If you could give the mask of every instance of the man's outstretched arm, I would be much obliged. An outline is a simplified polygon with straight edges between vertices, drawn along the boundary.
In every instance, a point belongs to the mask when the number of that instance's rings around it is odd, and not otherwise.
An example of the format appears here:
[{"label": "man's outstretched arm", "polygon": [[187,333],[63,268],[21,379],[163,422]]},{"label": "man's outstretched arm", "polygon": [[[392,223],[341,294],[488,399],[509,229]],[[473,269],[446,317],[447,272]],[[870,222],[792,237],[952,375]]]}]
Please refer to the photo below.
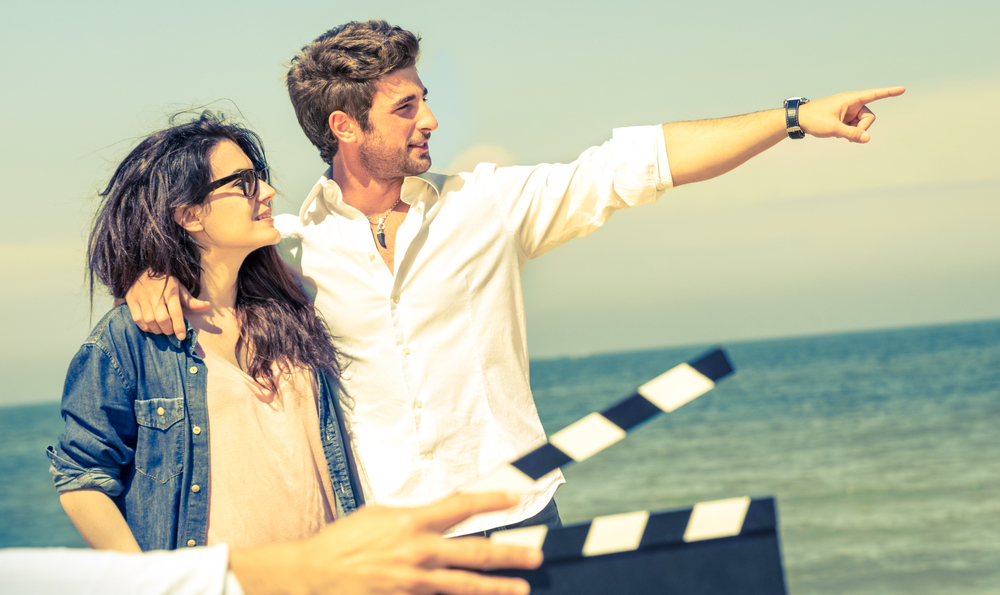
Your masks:
[{"label": "man's outstretched arm", "polygon": [[[675,186],[706,180],[728,172],[787,137],[784,109],[777,109],[720,119],[670,123],[662,125],[671,174]],[[799,124],[807,135],[824,138],[844,138],[852,142],[867,143],[870,137],[867,131],[876,118],[867,105],[877,100],[901,95],[905,90],[902,86],[855,92],[841,93],[804,104],[799,107]]]},{"label": "man's outstretched arm", "polygon": [[[670,171],[674,186],[706,180],[724,174],[771,147],[787,137],[784,109],[778,109],[721,119],[669,123],[662,126]],[[843,93],[807,103],[799,106],[799,125],[807,135],[824,138],[846,138],[852,142],[865,143],[870,139],[868,129],[876,118],[867,105],[877,100],[900,95],[906,90],[902,86],[864,91]],[[206,309],[210,304],[194,298],[172,278],[155,278],[144,275],[129,291],[126,297],[133,319],[142,330],[157,333],[176,334],[180,339],[185,335],[182,307],[197,310]]]}]

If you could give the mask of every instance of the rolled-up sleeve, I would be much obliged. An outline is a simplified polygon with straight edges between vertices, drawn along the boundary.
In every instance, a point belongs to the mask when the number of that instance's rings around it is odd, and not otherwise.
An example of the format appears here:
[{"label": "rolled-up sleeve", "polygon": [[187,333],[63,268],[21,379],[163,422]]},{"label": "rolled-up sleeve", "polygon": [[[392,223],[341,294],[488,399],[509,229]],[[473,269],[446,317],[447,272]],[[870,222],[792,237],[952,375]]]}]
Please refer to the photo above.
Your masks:
[{"label": "rolled-up sleeve", "polygon": [[62,412],[66,426],[57,446],[50,446],[47,451],[51,464],[50,470],[58,491],[63,492],[87,488],[99,489],[114,498],[124,490],[120,471],[133,460],[137,428],[133,407],[134,389],[122,372],[120,365],[107,351],[97,344],[88,343],[83,345],[74,358],[67,374],[62,403]]},{"label": "rolled-up sleeve", "polygon": [[616,210],[654,202],[672,183],[661,126],[647,126],[615,129],[611,140],[600,146],[588,149],[574,162],[567,164],[546,164],[530,167],[503,167],[482,165],[475,171],[481,182],[487,175],[493,179],[496,196],[517,239],[525,259],[534,258],[571,239],[587,235],[605,223]]},{"label": "rolled-up sleeve", "polygon": [[[654,200],[660,193],[673,185],[668,162],[662,126],[645,126],[615,129],[609,145],[614,164],[615,178],[615,189],[628,203],[629,197],[644,197],[643,203]],[[651,189],[656,193],[650,199],[648,194]],[[630,203],[631,207],[640,202]]]}]

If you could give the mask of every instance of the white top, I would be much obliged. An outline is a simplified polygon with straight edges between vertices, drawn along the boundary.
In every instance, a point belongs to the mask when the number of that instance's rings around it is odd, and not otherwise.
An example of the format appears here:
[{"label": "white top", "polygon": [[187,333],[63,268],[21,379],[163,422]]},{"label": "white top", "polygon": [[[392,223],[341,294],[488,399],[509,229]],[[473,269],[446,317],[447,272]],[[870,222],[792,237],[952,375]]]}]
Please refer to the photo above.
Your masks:
[{"label": "white top", "polygon": [[215,546],[140,553],[127,553],[64,548],[32,548],[0,550],[0,595],[64,595],[68,594],[81,595],[141,594],[146,595],[243,595],[243,591],[234,575],[229,570],[229,550],[225,544]]},{"label": "white top", "polygon": [[274,365],[279,390],[272,392],[241,369],[200,344],[197,348],[207,367],[207,399],[211,474],[206,545],[225,543],[235,548],[246,548],[306,538],[317,533],[335,518],[330,502],[336,502],[320,434],[316,397],[315,375],[312,369],[296,368],[285,374]]},{"label": "white top", "polygon": [[[530,391],[524,312],[520,276],[526,262],[571,239],[588,234],[604,223],[615,210],[654,201],[672,184],[660,126],[616,129],[610,141],[586,151],[574,163],[513,168],[481,163],[474,172],[448,176],[429,174],[405,179],[400,198],[411,207],[396,234],[394,276],[377,253],[367,217],[343,201],[341,190],[328,176],[322,176],[302,206],[299,218],[284,214],[275,220],[284,237],[280,250],[314,298],[349,362],[345,369],[343,405],[366,502],[395,506],[424,505],[447,495],[543,443],[545,437]],[[453,529],[454,535],[515,523],[540,511],[565,479],[558,470],[542,478],[516,509],[472,518]]]}]

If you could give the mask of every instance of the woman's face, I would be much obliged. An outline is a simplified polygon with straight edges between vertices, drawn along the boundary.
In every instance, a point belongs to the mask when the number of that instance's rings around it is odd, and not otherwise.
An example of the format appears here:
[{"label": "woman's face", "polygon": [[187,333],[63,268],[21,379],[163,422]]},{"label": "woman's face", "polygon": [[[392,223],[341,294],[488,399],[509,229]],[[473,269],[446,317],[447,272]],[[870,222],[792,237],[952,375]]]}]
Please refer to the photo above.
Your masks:
[{"label": "woman's face", "polygon": [[[238,177],[233,181],[213,190],[207,196],[203,204],[193,209],[191,215],[198,219],[194,228],[185,226],[205,251],[240,251],[248,254],[259,247],[276,244],[280,239],[280,233],[274,226],[274,220],[271,216],[270,202],[277,192],[263,180],[258,181],[256,195],[250,196],[244,195],[244,185]],[[253,164],[240,147],[228,139],[217,144],[209,155],[213,182],[246,170],[253,170]]]}]

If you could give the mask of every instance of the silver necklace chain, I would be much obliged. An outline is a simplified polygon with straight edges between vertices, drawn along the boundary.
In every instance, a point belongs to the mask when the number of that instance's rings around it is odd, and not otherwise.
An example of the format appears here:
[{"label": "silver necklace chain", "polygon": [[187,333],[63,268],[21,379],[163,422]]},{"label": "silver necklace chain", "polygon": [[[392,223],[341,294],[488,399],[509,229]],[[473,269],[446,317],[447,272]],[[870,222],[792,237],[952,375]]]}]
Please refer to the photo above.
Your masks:
[{"label": "silver necklace chain", "polygon": [[401,195],[386,212],[380,215],[365,216],[372,223],[376,223],[375,219],[378,219],[377,224],[376,240],[383,248],[387,247],[385,239],[385,227],[384,222],[387,217],[399,203],[401,199]]},{"label": "silver necklace chain", "polygon": [[[401,199],[401,195],[387,211],[381,214],[382,215],[377,214],[365,217],[372,223],[377,223],[380,227],[384,227],[384,221],[386,217],[390,214],[399,203]],[[374,221],[378,218],[378,222]]]}]

